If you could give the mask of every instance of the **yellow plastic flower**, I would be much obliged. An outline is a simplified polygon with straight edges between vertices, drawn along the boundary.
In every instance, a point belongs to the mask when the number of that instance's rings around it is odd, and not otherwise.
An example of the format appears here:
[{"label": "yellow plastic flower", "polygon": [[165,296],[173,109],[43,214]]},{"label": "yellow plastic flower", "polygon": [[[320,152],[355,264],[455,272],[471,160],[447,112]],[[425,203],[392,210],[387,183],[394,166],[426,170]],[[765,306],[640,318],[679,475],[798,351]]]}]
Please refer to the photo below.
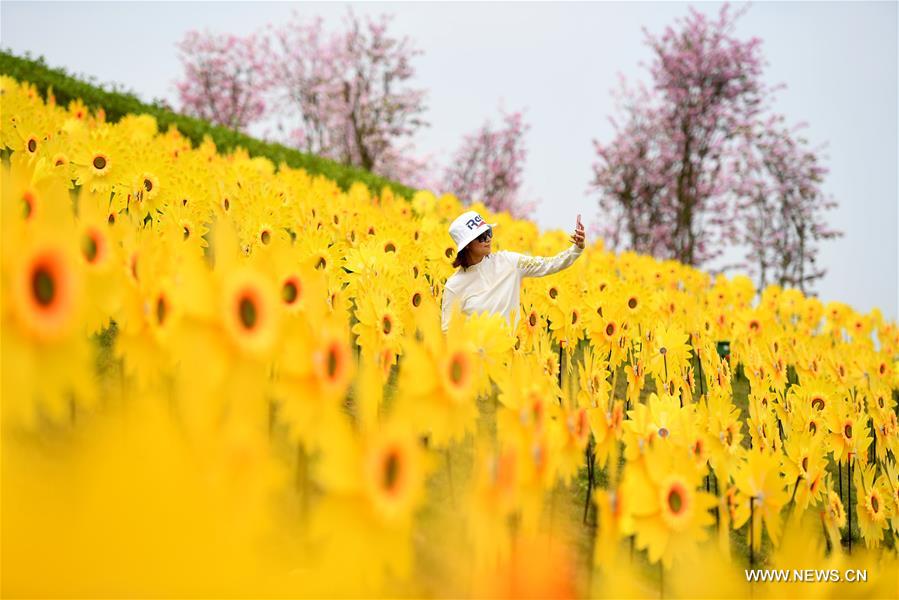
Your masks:
[{"label": "yellow plastic flower", "polygon": [[462,437],[473,428],[478,412],[475,400],[478,392],[478,355],[476,347],[465,328],[462,319],[454,318],[445,337],[439,329],[431,329],[422,341],[410,341],[406,346],[396,401],[396,411],[411,423],[421,434],[429,434],[435,445],[440,446]]},{"label": "yellow plastic flower", "polygon": [[889,518],[893,510],[892,497],[884,477],[876,478],[876,465],[872,463],[867,465],[858,464],[855,466],[853,482],[857,491],[856,510],[858,527],[866,546],[870,548],[879,546],[883,538],[883,530],[889,528]]},{"label": "yellow plastic flower", "polygon": [[781,474],[778,455],[754,448],[747,454],[747,460],[735,475],[735,482],[741,493],[745,495],[750,506],[752,535],[751,542],[756,552],[761,548],[762,524],[774,546],[778,545],[782,524],[780,513],[781,509],[791,498]]},{"label": "yellow plastic flower", "polygon": [[714,497],[703,491],[698,490],[702,475],[684,449],[678,449],[663,445],[656,445],[647,453],[645,465],[630,462],[626,468],[622,484],[633,520],[628,533],[634,533],[636,548],[648,550],[649,562],[654,563],[661,561],[665,568],[670,569],[678,561],[696,553],[698,544],[707,537],[707,527],[714,521],[709,509],[715,505]]},{"label": "yellow plastic flower", "polygon": [[661,327],[657,329],[654,341],[655,350],[650,356],[646,370],[654,376],[659,388],[669,385],[669,393],[674,393],[674,381],[686,367],[693,353],[686,343],[690,337],[675,325],[667,327]]}]

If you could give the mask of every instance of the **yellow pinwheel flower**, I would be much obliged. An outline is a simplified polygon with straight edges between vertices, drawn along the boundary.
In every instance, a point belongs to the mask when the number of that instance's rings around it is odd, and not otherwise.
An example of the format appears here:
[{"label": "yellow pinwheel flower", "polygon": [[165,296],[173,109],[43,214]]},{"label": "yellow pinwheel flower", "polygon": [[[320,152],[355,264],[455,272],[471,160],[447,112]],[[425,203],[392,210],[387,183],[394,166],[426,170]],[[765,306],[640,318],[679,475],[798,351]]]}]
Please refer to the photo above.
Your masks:
[{"label": "yellow pinwheel flower", "polygon": [[826,424],[829,431],[829,443],[835,462],[847,461],[867,453],[867,449],[871,442],[867,416],[862,414],[855,414],[844,400],[843,402],[832,405],[827,415]]},{"label": "yellow pinwheel flower", "polygon": [[359,299],[356,314],[358,321],[352,328],[352,332],[357,335],[357,343],[361,348],[363,352],[370,356],[376,356],[386,349],[398,355],[402,350],[402,344],[404,325],[398,313],[385,293],[381,292],[368,295]]},{"label": "yellow pinwheel flower", "polygon": [[654,351],[650,354],[647,371],[652,374],[658,383],[657,388],[668,387],[670,393],[674,393],[675,386],[674,382],[688,365],[692,352],[687,344],[689,336],[675,324],[667,327],[659,327],[654,338]]},{"label": "yellow pinwheel flower", "polygon": [[3,388],[5,417],[13,417],[12,422],[31,426],[43,415],[57,421],[68,418],[75,405],[90,407],[93,402],[91,353],[82,320],[85,303],[83,266],[72,229],[60,230],[39,223],[26,232],[4,229],[2,272],[4,369]]},{"label": "yellow pinwheel flower", "polygon": [[889,519],[895,509],[892,500],[893,495],[888,488],[887,479],[882,476],[876,477],[876,466],[873,462],[866,465],[859,464],[855,467],[853,483],[857,491],[856,510],[859,530],[867,548],[878,547],[883,539],[883,530],[890,527]]},{"label": "yellow pinwheel flower", "polygon": [[445,337],[439,330],[430,330],[422,341],[410,340],[405,347],[404,359],[400,372],[395,410],[419,432],[427,436],[438,447],[461,438],[474,427],[478,412],[476,401],[478,393],[478,352],[461,319],[453,319]]},{"label": "yellow pinwheel flower", "polygon": [[648,558],[651,563],[661,562],[666,569],[670,569],[675,563],[697,553],[698,544],[708,536],[707,527],[714,521],[709,509],[715,505],[714,497],[703,491],[698,490],[702,475],[683,448],[656,446],[647,453],[645,463],[628,463],[622,484],[632,518],[625,533],[634,533],[636,548],[648,550]]},{"label": "yellow pinwheel flower", "polygon": [[381,427],[355,435],[345,427],[334,428],[313,476],[327,493],[327,501],[318,504],[312,523],[311,535],[320,542],[320,558],[326,571],[333,572],[349,560],[360,565],[353,575],[368,589],[378,588],[385,577],[408,577],[413,559],[412,533],[413,518],[425,497],[425,483],[430,466],[418,440],[412,431],[399,422],[389,421]]},{"label": "yellow pinwheel flower", "polygon": [[599,407],[606,408],[610,405],[612,400],[609,368],[605,357],[595,355],[593,349],[588,347],[584,352],[582,359],[578,364],[578,376],[579,390],[577,394],[577,404],[582,407],[589,408],[595,408]]},{"label": "yellow pinwheel flower", "polygon": [[741,444],[744,436],[742,432],[743,424],[740,418],[740,410],[734,406],[730,397],[716,390],[708,396],[707,400],[698,405],[699,417],[700,421],[707,423],[709,430],[713,434],[709,438],[709,461],[718,479],[726,482],[735,474],[737,469],[744,459],[745,450]]},{"label": "yellow pinwheel flower", "polygon": [[778,545],[782,524],[780,511],[790,498],[790,493],[787,489],[787,483],[781,477],[779,456],[775,453],[763,451],[755,447],[748,452],[746,461],[737,472],[734,480],[737,487],[749,504],[751,516],[751,543],[756,552],[761,548],[762,525],[774,545]]},{"label": "yellow pinwheel flower", "polygon": [[785,455],[781,458],[782,464],[781,469],[798,511],[803,511],[811,504],[817,504],[824,489],[824,479],[827,462],[823,446],[823,439],[806,431],[800,430],[786,439],[784,446]]}]

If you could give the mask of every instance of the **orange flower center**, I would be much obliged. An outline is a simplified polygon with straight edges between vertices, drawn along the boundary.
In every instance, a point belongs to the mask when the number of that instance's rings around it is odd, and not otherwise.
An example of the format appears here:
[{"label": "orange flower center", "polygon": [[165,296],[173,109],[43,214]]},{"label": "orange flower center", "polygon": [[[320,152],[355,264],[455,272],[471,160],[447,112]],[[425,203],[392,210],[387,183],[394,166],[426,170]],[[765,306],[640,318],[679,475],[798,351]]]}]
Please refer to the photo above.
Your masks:
[{"label": "orange flower center", "polygon": [[84,257],[88,263],[94,264],[97,263],[100,246],[100,240],[99,240],[96,232],[92,231],[85,234],[82,240],[82,252]]},{"label": "orange flower center", "polygon": [[282,285],[282,299],[287,304],[292,304],[297,301],[299,294],[299,289],[298,282],[294,279],[289,279]]},{"label": "orange flower center", "polygon": [[453,384],[457,385],[461,385],[467,372],[466,366],[466,361],[460,353],[458,353],[452,357],[450,364],[450,379]]},{"label": "orange flower center", "polygon": [[62,333],[69,321],[75,301],[73,287],[75,283],[72,271],[65,252],[55,248],[47,248],[29,259],[25,270],[21,273],[20,288],[27,312],[24,316],[37,333],[43,337],[52,338]]},{"label": "orange flower center", "polygon": [[56,285],[54,275],[49,264],[40,263],[35,266],[32,272],[31,280],[33,297],[37,304],[42,308],[50,308],[53,304],[56,294]]},{"label": "orange flower center", "polygon": [[606,325],[605,331],[606,335],[610,337],[615,333],[616,328],[613,322]]},{"label": "orange flower center", "polygon": [[329,379],[334,380],[338,373],[342,364],[340,350],[336,343],[334,343],[328,348],[327,357],[326,373]]},{"label": "orange flower center", "polygon": [[631,310],[636,308],[638,304],[638,300],[636,298],[632,297],[628,299],[628,306]]},{"label": "orange flower center", "polygon": [[535,424],[539,425],[542,423],[543,415],[543,404],[539,399],[534,401],[532,405],[532,417]]},{"label": "orange flower center", "polygon": [[813,494],[817,493],[818,490],[821,482],[821,478],[820,473],[819,475],[815,477],[811,483],[810,488],[810,492]]},{"label": "orange flower center", "polygon": [[536,314],[532,312],[529,317],[529,324],[531,327],[535,327],[537,323],[537,316]]},{"label": "orange flower center", "polygon": [[157,299],[156,307],[156,311],[157,323],[161,326],[163,325],[167,315],[167,304],[164,296],[160,295]]},{"label": "orange flower center", "polygon": [[256,304],[253,299],[248,295],[243,295],[239,301],[238,306],[238,314],[240,323],[245,329],[250,330],[256,326],[258,317]]},{"label": "orange flower center", "polygon": [[584,437],[588,431],[588,423],[587,414],[585,409],[581,409],[578,414],[577,429],[577,435],[580,439]]},{"label": "orange flower center", "polygon": [[669,491],[667,498],[668,509],[675,515],[679,515],[684,508],[684,499],[682,494],[682,490],[678,484],[674,484]]},{"label": "orange flower center", "polygon": [[384,461],[383,470],[383,478],[382,482],[384,490],[389,493],[396,493],[398,484],[402,471],[402,466],[400,457],[396,450],[391,450],[387,455]]},{"label": "orange flower center", "polygon": [[872,510],[876,514],[879,510],[879,501],[876,495],[872,494],[870,498]]},{"label": "orange flower center", "polygon": [[294,282],[290,281],[284,283],[282,290],[282,297],[286,304],[293,304],[296,300],[298,294],[297,287]]},{"label": "orange flower center", "polygon": [[22,199],[23,201],[23,213],[26,220],[30,218],[34,211],[34,207],[36,199],[32,191],[26,191],[23,195]]}]

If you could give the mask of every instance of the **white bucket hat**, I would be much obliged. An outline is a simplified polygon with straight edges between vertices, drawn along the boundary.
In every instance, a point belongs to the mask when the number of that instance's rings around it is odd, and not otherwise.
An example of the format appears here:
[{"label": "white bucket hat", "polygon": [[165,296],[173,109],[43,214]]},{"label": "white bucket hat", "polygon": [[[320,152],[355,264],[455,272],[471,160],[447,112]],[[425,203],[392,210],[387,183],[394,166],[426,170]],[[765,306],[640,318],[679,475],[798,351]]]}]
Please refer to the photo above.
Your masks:
[{"label": "white bucket hat", "polygon": [[455,219],[451,224],[449,228],[449,232],[457,247],[457,253],[460,251],[472,241],[486,231],[496,226],[496,223],[487,224],[476,211],[467,211]]}]

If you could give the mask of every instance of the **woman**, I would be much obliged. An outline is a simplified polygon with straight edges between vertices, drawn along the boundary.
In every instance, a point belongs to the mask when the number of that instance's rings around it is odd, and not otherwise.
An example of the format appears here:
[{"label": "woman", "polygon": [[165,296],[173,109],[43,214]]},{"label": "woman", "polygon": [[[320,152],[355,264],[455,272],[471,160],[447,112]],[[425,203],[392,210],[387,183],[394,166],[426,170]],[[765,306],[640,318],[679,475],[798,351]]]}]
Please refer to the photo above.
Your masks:
[{"label": "woman", "polygon": [[522,277],[541,277],[555,273],[570,266],[580,255],[585,246],[585,233],[578,214],[575,233],[570,238],[573,246],[553,257],[533,257],[510,251],[501,251],[491,254],[492,229],[497,224],[487,224],[476,211],[467,211],[454,220],[449,229],[450,234],[457,246],[457,253],[453,265],[460,268],[446,281],[442,306],[442,330],[447,331],[455,302],[460,303],[462,312],[467,315],[483,312],[504,315],[515,331],[520,317],[519,304]]}]

